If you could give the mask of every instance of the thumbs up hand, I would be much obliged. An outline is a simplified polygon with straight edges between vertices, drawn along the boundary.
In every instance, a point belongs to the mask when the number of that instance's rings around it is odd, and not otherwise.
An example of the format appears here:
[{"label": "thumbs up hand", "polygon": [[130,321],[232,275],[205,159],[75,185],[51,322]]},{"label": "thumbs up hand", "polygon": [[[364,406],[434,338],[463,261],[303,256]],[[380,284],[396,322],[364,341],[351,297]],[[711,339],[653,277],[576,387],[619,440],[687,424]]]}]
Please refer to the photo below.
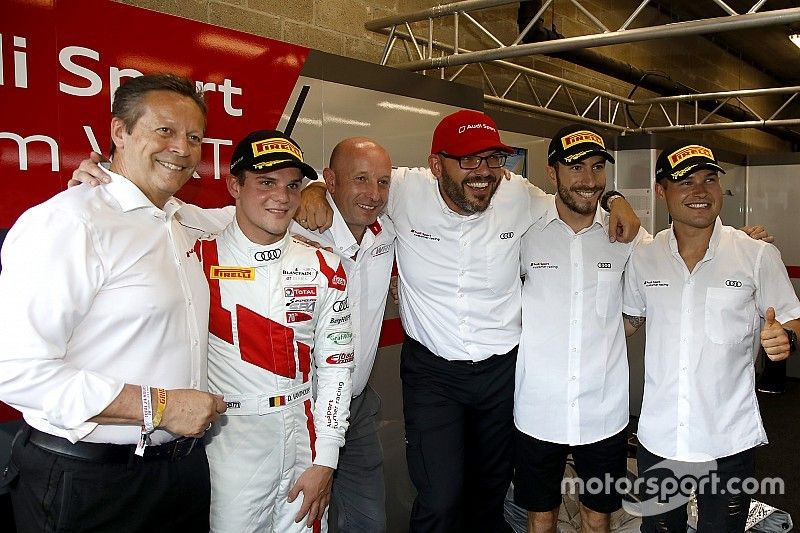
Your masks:
[{"label": "thumbs up hand", "polygon": [[769,307],[766,312],[765,317],[765,324],[761,331],[761,344],[770,360],[775,361],[780,361],[786,359],[790,353],[790,349],[789,338],[780,322],[775,319],[775,311],[773,307]]}]

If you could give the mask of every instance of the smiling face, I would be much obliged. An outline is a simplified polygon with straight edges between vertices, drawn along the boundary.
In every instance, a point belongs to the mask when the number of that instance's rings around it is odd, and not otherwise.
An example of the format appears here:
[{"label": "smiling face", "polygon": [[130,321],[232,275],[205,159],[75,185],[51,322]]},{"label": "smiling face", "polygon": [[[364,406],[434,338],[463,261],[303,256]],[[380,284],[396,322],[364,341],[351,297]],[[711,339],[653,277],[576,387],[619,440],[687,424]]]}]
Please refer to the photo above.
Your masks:
[{"label": "smiling face", "polygon": [[129,133],[121,118],[113,118],[111,124],[112,139],[116,148],[111,170],[128,178],[159,208],[188,181],[200,161],[202,140],[205,126],[205,118],[202,111],[194,100],[171,91],[155,90],[145,94],[142,99],[143,112]]},{"label": "smiling face", "polygon": [[360,242],[367,226],[372,225],[387,203],[391,178],[391,162],[387,152],[373,141],[363,138],[352,138],[341,142],[334,150],[331,159],[331,166],[322,172],[334,202],[356,240]]},{"label": "smiling face", "polygon": [[606,160],[600,154],[583,159],[582,161],[568,164],[557,162],[555,167],[547,166],[546,171],[550,179],[557,185],[557,202],[576,214],[586,216],[594,216],[597,209],[597,205],[603,193],[606,183]]},{"label": "smiling face", "polygon": [[713,226],[722,208],[722,192],[717,171],[712,169],[701,169],[678,181],[664,179],[656,184],[656,192],[658,197],[666,201],[668,210],[675,224],[701,229]]},{"label": "smiling face", "polygon": [[[433,154],[428,157],[431,171],[438,180],[440,194],[449,208],[462,215],[469,215],[486,210],[503,177],[504,168],[489,168],[487,162],[483,160],[478,168],[470,170],[461,169],[458,159],[450,159],[437,154]],[[473,154],[469,154],[484,157],[498,153],[504,155],[496,150],[490,150]]]},{"label": "smiling face", "polygon": [[300,203],[300,191],[303,177],[300,169],[292,167],[266,172],[243,171],[243,179],[232,176],[227,179],[229,193],[236,199],[236,219],[242,231],[252,242],[263,245],[273,244],[283,238]]}]

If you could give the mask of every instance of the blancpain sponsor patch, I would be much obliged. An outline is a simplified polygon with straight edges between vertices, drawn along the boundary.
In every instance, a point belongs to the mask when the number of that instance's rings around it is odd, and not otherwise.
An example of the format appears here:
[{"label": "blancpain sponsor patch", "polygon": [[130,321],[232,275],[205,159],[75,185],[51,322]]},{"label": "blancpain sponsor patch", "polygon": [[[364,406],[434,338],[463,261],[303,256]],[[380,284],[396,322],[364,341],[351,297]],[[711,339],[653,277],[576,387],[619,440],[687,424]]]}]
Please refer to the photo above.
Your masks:
[{"label": "blancpain sponsor patch", "polygon": [[309,283],[315,280],[318,274],[318,270],[311,268],[295,268],[290,270],[284,269],[282,270],[284,283]]},{"label": "blancpain sponsor patch", "polygon": [[391,250],[391,245],[389,244],[382,244],[371,250],[371,256],[376,257],[390,252]]}]

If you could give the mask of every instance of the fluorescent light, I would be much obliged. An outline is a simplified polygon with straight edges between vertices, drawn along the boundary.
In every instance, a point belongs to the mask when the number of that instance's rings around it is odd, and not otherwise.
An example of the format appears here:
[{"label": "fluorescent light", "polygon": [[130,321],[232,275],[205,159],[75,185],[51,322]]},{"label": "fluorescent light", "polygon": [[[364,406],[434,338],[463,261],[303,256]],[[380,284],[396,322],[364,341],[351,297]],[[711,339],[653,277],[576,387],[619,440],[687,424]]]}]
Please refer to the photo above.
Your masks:
[{"label": "fluorescent light", "polygon": [[800,49],[800,34],[796,33],[794,34],[790,34],[789,37],[790,41],[796,46]]},{"label": "fluorescent light", "polygon": [[377,106],[385,109],[389,109],[402,111],[414,113],[431,116],[438,116],[441,114],[436,111],[424,108],[417,107],[400,104],[387,101],[383,101],[379,103],[378,102]]}]

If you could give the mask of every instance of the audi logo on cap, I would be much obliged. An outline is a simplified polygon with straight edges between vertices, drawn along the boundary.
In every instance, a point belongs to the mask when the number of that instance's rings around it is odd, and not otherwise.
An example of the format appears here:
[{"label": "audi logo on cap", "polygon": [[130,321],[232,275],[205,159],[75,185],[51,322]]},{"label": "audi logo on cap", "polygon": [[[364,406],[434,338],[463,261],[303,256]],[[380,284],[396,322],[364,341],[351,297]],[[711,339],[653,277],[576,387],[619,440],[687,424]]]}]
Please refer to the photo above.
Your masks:
[{"label": "audi logo on cap", "polygon": [[500,234],[500,239],[504,239],[503,240],[512,238],[514,236],[514,232],[513,231],[511,232],[505,232]]},{"label": "audi logo on cap", "polygon": [[735,280],[726,280],[725,285],[729,287],[742,287],[742,282]]},{"label": "audi logo on cap", "polygon": [[281,257],[281,249],[272,249],[274,250],[259,251],[255,252],[253,257],[257,261],[270,261],[275,260]]}]

